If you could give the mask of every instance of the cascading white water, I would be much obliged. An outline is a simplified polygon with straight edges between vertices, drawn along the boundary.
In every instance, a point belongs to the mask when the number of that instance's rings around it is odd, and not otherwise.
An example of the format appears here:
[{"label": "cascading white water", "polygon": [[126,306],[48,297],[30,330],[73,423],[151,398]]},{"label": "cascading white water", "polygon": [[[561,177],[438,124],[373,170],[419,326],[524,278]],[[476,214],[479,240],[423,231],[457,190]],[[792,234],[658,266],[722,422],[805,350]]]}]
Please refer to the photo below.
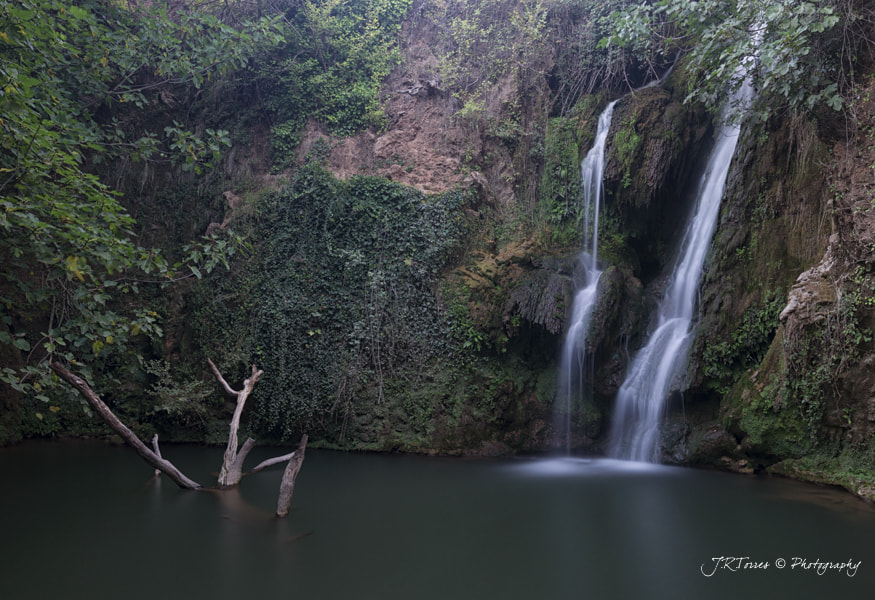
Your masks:
[{"label": "cascading white water", "polygon": [[606,143],[614,107],[617,101],[612,101],[599,117],[595,142],[581,163],[581,178],[583,191],[584,233],[584,249],[579,258],[583,272],[582,285],[576,292],[572,308],[570,325],[563,345],[559,385],[560,400],[556,405],[565,412],[556,417],[564,426],[566,452],[570,452],[572,415],[575,405],[582,402],[586,389],[587,372],[586,339],[597,294],[598,281],[602,273],[598,265],[598,236],[600,205],[603,192],[604,157]]},{"label": "cascading white water", "polygon": [[[740,125],[728,122],[722,128],[699,185],[695,209],[681,245],[669,288],[659,306],[657,327],[645,347],[640,350],[632,361],[625,380],[618,392],[608,454],[613,457],[644,462],[659,462],[659,437],[666,399],[672,390],[677,388],[677,379],[686,365],[698,288],[706,256],[719,212],[720,203],[729,169],[740,131]],[[751,97],[750,88],[746,85],[742,88],[740,101],[745,102]]]}]

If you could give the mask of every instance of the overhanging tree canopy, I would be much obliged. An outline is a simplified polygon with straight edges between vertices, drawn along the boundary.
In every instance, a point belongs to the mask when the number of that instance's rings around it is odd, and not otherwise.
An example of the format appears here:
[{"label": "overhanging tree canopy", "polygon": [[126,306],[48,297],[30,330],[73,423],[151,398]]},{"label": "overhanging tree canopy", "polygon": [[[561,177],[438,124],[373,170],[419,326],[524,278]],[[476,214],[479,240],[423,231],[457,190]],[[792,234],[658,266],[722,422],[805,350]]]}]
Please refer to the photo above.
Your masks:
[{"label": "overhanging tree canopy", "polygon": [[23,371],[4,365],[0,377],[18,390],[33,389],[40,398],[49,378],[48,362],[61,358],[87,376],[87,360],[111,349],[123,349],[135,336],[160,334],[156,314],[122,298],[136,292],[142,281],[167,282],[184,275],[193,277],[226,261],[234,246],[227,240],[209,239],[190,245],[187,261],[171,266],[157,250],[139,246],[132,232],[133,220],[119,203],[119,196],[90,171],[89,161],[112,161],[123,154],[141,160],[173,161],[192,171],[210,167],[228,142],[226,132],[208,130],[197,136],[178,123],[155,132],[144,122],[138,129],[120,120],[161,101],[161,94],[175,86],[200,86],[225,72],[243,67],[254,53],[283,40],[276,20],[262,19],[233,28],[207,13],[185,10],[169,11],[159,3],[122,5],[108,0],[0,0],[0,263],[0,342],[12,345],[27,356]]},{"label": "overhanging tree canopy", "polygon": [[822,105],[838,110],[845,106],[843,95],[853,84],[856,62],[870,51],[871,43],[857,29],[859,24],[874,19],[871,4],[860,0],[815,2],[794,0],[660,0],[644,3],[613,15],[614,33],[600,43],[635,47],[642,52],[683,50],[688,56],[684,67],[689,75],[688,100],[700,101],[714,108],[721,106],[728,92],[737,89],[744,78],[736,69],[744,60],[756,56],[755,66],[750,73],[760,101],[753,108],[763,118],[777,109],[810,110]]}]

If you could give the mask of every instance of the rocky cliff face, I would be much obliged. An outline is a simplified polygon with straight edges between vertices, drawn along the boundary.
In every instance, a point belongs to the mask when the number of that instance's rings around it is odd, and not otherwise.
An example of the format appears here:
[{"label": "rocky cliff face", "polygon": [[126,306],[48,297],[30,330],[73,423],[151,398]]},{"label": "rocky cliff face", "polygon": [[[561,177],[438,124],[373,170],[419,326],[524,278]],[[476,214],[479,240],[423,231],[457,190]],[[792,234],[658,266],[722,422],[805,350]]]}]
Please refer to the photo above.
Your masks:
[{"label": "rocky cliff face", "polygon": [[[484,95],[474,115],[459,115],[464,103],[459,98],[458,89],[446,81],[441,63],[446,63],[446,23],[440,22],[423,7],[412,11],[416,15],[405,22],[402,31],[403,64],[394,70],[384,84],[382,94],[387,123],[380,131],[369,130],[345,139],[331,139],[316,123],[311,123],[298,150],[299,158],[303,159],[318,140],[327,141],[330,148],[326,164],[337,176],[344,179],[357,174],[370,174],[382,176],[429,193],[436,193],[473,183],[481,188],[489,202],[510,211],[516,203],[515,186],[520,185],[522,174],[513,170],[521,157],[514,155],[525,138],[534,133],[530,128],[542,129],[545,97],[549,90],[544,76],[526,79],[511,71],[500,74]],[[533,57],[527,67],[544,72],[550,69],[550,54]],[[516,111],[513,131],[503,132],[494,125],[508,119],[512,111]]]},{"label": "rocky cliff face", "polygon": [[693,355],[691,399],[719,402],[719,414],[706,414],[701,422],[674,426],[688,432],[676,440],[671,453],[679,462],[708,463],[745,471],[764,470],[842,486],[872,500],[873,421],[872,412],[875,375],[872,336],[873,314],[873,204],[871,200],[873,154],[871,141],[873,107],[867,92],[855,107],[858,121],[835,129],[814,127],[814,121],[801,117],[776,120],[759,133],[752,130],[739,154],[724,204],[722,220],[714,244],[712,264],[703,293],[701,325]]},{"label": "rocky cliff face", "polygon": [[[532,451],[560,445],[550,425],[557,359],[572,298],[580,233],[573,219],[580,159],[589,148],[603,97],[586,95],[569,115],[550,120],[548,108],[554,100],[549,77],[561,40],[528,57],[524,75],[512,68],[497,76],[481,99],[481,110],[472,119],[442,74],[444,29],[420,12],[403,29],[405,63],[394,71],[384,86],[387,127],[336,140],[311,123],[298,152],[301,161],[316,148],[328,148],[323,164],[341,179],[362,173],[383,176],[433,194],[460,186],[474,191],[467,211],[470,233],[467,250],[443,278],[455,301],[463,303],[478,333],[475,342],[500,381],[508,369],[518,371],[514,382],[482,384],[483,394],[498,389],[491,418],[433,419],[433,432],[427,445],[442,452]],[[602,248],[612,266],[604,274],[603,291],[590,338],[591,349],[597,356],[596,403],[580,416],[575,444],[582,451],[597,449],[603,436],[612,397],[621,382],[629,351],[642,342],[649,312],[644,287],[659,288],[661,270],[670,255],[688,207],[685,185],[710,139],[711,123],[702,110],[683,105],[673,88],[682,85],[671,79],[666,87],[651,87],[627,95],[617,108],[609,143],[607,178],[611,224],[604,230]],[[547,169],[562,188],[564,206],[543,191],[542,175]],[[380,438],[393,439],[389,424]],[[615,97],[628,93],[628,89],[611,93]]]},{"label": "rocky cliff face", "polygon": [[[683,397],[667,420],[664,443],[665,460],[752,472],[766,469],[844,485],[864,495],[875,451],[875,349],[871,334],[875,318],[875,215],[873,85],[853,104],[854,119],[841,122],[833,114],[779,115],[765,123],[746,126],[734,160],[701,294],[700,319]],[[335,140],[311,124],[298,151],[301,159],[317,148],[327,149],[324,164],[339,177],[373,173],[433,193],[460,186],[474,191],[466,210],[470,233],[464,250],[442,279],[466,314],[481,355],[491,366],[478,374],[477,394],[491,395],[482,408],[460,410],[460,418],[434,417],[420,451],[487,453],[545,449],[557,443],[550,425],[556,362],[573,291],[576,247],[573,218],[574,172],[592,137],[599,108],[629,88],[582,97],[574,109],[556,114],[554,69],[563,41],[558,38],[527,58],[528,63],[495,76],[473,114],[444,76],[446,30],[422,8],[403,27],[404,64],[394,71],[384,87],[386,127]],[[607,199],[601,245],[608,267],[590,341],[596,357],[594,386],[597,402],[580,420],[576,444],[581,451],[598,451],[629,355],[646,340],[648,321],[667,277],[666,268],[684,227],[697,172],[713,136],[712,120],[702,109],[682,103],[684,82],[674,75],[663,85],[629,93],[617,106],[608,144]],[[368,415],[375,446],[395,447],[389,416]]]}]

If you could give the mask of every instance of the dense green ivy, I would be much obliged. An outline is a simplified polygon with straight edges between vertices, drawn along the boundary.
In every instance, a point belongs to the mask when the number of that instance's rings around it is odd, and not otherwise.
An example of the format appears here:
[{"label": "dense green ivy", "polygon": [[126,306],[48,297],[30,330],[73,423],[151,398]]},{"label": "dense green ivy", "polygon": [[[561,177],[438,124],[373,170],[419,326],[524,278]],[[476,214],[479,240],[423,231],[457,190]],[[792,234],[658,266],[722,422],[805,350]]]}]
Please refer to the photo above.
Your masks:
[{"label": "dense green ivy", "polygon": [[549,120],[545,138],[544,167],[540,189],[541,214],[542,218],[552,223],[558,224],[574,213],[581,201],[580,176],[581,146],[581,118],[557,117]]},{"label": "dense green ivy", "polygon": [[254,354],[266,374],[256,393],[257,416],[262,428],[285,437],[305,428],[311,432],[334,429],[332,417],[343,416],[352,397],[368,397],[376,404],[384,402],[388,380],[404,379],[406,372],[415,372],[430,359],[451,353],[450,327],[436,291],[437,278],[463,235],[462,192],[431,196],[384,179],[360,176],[341,182],[316,165],[303,169],[287,188],[270,194],[262,202],[260,289],[255,291],[258,301],[253,314]]}]

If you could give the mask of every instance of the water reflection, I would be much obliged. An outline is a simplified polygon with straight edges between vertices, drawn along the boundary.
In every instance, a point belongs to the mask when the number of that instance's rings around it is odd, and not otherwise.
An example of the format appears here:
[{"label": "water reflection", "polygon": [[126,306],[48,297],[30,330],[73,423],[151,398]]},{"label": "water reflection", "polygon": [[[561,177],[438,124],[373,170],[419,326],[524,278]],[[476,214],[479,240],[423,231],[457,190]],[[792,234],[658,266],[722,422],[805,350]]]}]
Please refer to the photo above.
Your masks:
[{"label": "water reflection", "polygon": [[[762,597],[767,589],[786,597],[817,598],[830,594],[871,592],[875,583],[875,510],[845,494],[805,485],[623,461],[574,459],[480,461],[307,452],[288,520],[272,518],[281,470],[245,478],[238,492],[230,494],[184,492],[166,480],[150,481],[152,471],[127,449],[97,444],[30,444],[0,451],[0,533],[0,599],[115,598],[124,590],[124,598],[263,598],[276,596],[314,599],[417,600],[712,598]],[[776,569],[776,557],[863,561],[856,577]],[[197,479],[205,480],[221,459],[221,449],[167,447],[165,453]],[[719,572],[707,579],[699,568],[720,556],[748,556],[773,563],[765,572]]]}]

